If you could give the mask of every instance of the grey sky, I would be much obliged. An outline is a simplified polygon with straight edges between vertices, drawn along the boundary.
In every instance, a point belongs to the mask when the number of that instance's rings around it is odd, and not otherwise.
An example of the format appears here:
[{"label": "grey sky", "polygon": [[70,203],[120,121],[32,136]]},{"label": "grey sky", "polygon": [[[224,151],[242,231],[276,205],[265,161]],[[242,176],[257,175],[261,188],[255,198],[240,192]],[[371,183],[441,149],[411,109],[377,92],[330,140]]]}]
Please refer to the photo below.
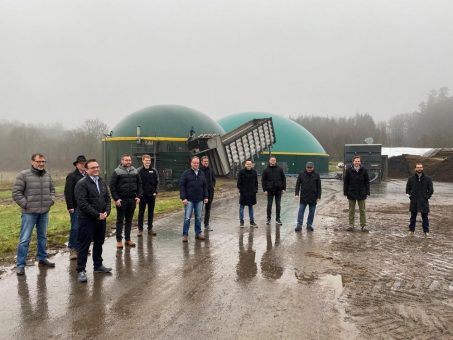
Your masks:
[{"label": "grey sky", "polygon": [[322,1],[288,0],[158,0],[130,1],[0,0],[0,119],[50,123],[61,122],[66,126],[79,125],[86,119],[97,117],[113,127],[124,115],[154,104],[182,104],[209,114],[215,118],[243,111],[265,111],[286,115],[307,114],[341,116],[367,111],[377,118],[415,110],[431,89],[447,86],[453,89],[453,42],[453,0],[375,0]]}]

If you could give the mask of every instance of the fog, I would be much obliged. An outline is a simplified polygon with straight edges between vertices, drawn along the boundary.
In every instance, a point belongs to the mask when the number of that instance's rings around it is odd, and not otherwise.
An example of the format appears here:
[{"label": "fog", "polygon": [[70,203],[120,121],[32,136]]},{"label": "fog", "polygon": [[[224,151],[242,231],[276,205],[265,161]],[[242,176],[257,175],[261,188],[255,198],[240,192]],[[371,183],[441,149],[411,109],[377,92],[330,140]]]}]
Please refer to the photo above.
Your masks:
[{"label": "fog", "polygon": [[130,1],[0,0],[0,119],[37,123],[62,123],[66,128],[81,124],[88,119],[99,119],[112,127],[124,116],[141,108],[158,104],[180,104],[199,110],[215,118],[243,111],[267,111],[289,116],[309,115],[352,116],[358,112],[368,113],[376,119],[387,119],[396,114],[414,111],[430,91],[445,86],[452,88],[453,32],[453,2],[445,0],[368,1],[242,0],[174,0]]}]

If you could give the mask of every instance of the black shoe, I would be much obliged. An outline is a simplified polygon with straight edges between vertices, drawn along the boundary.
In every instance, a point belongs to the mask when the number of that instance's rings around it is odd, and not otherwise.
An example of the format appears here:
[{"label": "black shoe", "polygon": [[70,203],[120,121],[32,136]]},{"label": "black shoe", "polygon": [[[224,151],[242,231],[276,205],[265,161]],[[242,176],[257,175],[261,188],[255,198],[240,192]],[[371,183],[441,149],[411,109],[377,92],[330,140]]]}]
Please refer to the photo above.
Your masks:
[{"label": "black shoe", "polygon": [[213,228],[209,225],[205,225],[204,229],[205,227],[205,230],[209,231],[213,231]]},{"label": "black shoe", "polygon": [[270,225],[271,223],[271,219],[268,218],[266,222],[266,225]]},{"label": "black shoe", "polygon": [[240,227],[244,227],[244,221],[240,221]]},{"label": "black shoe", "polygon": [[361,231],[364,232],[369,232],[369,230],[365,227],[367,226],[361,226]]},{"label": "black shoe", "polygon": [[94,272],[97,273],[111,273],[112,269],[113,268],[106,267],[103,265],[101,265],[101,266],[94,269]]},{"label": "black shoe", "polygon": [[258,226],[254,221],[250,221],[250,226],[253,227],[258,228]]},{"label": "black shoe", "polygon": [[41,260],[40,259],[38,265],[41,266],[55,267],[55,263],[51,262],[46,258],[47,259]]},{"label": "black shoe", "polygon": [[16,267],[16,273],[19,277],[20,276],[25,274],[25,270],[24,267]]},{"label": "black shoe", "polygon": [[302,230],[302,226],[301,225],[297,225],[295,229],[294,228],[295,232],[300,232]]},{"label": "black shoe", "polygon": [[82,272],[78,272],[78,281],[82,283],[86,283],[87,282],[87,278],[86,273],[85,271],[80,271]]},{"label": "black shoe", "polygon": [[312,226],[311,225],[307,225],[307,231],[313,232],[314,230]]},{"label": "black shoe", "polygon": [[280,218],[276,219],[276,224],[281,225],[282,225],[282,223],[280,219],[278,219]]},{"label": "black shoe", "polygon": [[154,231],[153,230],[153,229],[148,229],[148,235],[156,236],[158,234]]}]

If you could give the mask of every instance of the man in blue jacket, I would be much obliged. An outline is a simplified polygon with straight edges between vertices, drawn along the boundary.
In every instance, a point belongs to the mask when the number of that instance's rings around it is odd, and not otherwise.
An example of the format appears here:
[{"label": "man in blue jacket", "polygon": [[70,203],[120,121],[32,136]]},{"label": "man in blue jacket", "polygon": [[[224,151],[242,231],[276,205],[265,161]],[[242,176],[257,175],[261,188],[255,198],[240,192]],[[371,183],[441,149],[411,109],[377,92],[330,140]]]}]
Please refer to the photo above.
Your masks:
[{"label": "man in blue jacket", "polygon": [[195,214],[195,238],[199,240],[205,240],[205,236],[202,235],[201,226],[201,215],[203,203],[208,203],[208,193],[206,179],[203,172],[199,169],[200,159],[196,156],[191,159],[191,169],[186,170],[182,175],[179,182],[180,188],[180,197],[184,206],[184,213],[183,236],[182,241],[187,243],[191,216],[193,210]]}]

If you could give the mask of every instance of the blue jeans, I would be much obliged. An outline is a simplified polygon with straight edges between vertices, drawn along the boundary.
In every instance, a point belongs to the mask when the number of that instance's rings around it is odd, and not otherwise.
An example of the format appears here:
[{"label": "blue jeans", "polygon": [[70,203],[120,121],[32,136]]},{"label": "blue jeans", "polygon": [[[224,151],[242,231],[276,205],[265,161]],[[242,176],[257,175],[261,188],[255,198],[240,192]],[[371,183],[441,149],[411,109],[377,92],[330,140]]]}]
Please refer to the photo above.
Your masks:
[{"label": "blue jeans", "polygon": [[188,200],[188,204],[184,207],[184,214],[183,235],[187,236],[189,231],[190,221],[192,215],[192,211],[194,211],[195,215],[195,234],[198,235],[201,233],[201,215],[202,211],[203,201],[193,202]]},{"label": "blue jeans", "polygon": [[307,225],[312,226],[314,218],[316,207],[316,203],[312,204],[302,203],[300,203],[298,214],[297,223],[298,226],[302,226],[303,224],[304,215],[307,204],[309,207],[309,211],[307,221]]},{"label": "blue jeans", "polygon": [[78,250],[78,243],[77,238],[79,226],[78,215],[76,211],[72,212],[74,213],[70,213],[70,217],[71,225],[68,246],[71,249]]},{"label": "blue jeans", "polygon": [[17,253],[17,259],[16,263],[17,267],[25,267],[28,253],[30,240],[34,226],[36,225],[37,233],[37,260],[43,260],[47,258],[46,245],[47,241],[46,237],[47,231],[48,217],[48,213],[22,213],[21,229],[20,236]]},{"label": "blue jeans", "polygon": [[[244,220],[244,211],[245,205],[240,205],[239,210],[239,217],[241,222],[245,221]],[[253,205],[248,205],[248,209],[249,213],[250,222],[254,222],[254,218]]]}]

